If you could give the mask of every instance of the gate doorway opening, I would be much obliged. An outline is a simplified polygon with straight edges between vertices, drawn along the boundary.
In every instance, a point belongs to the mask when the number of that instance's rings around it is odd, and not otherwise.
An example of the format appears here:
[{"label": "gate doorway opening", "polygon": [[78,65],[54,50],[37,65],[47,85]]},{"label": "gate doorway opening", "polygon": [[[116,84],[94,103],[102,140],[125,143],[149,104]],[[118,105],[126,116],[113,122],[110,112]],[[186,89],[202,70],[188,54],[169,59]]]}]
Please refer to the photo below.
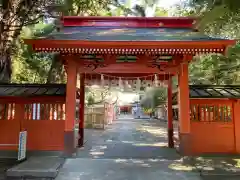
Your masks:
[{"label": "gate doorway opening", "polygon": [[[79,115],[80,119],[79,123],[78,146],[82,147],[84,136],[84,103],[85,86],[92,83],[120,86],[124,83],[128,85],[133,89],[143,86],[158,86],[161,81],[168,89],[168,99],[167,103],[168,111],[168,147],[174,147],[173,136],[172,89],[172,76],[178,76],[179,136],[179,145],[180,153],[184,155],[191,154],[192,135],[191,126],[190,104],[188,78],[188,65],[195,55],[202,53],[219,53],[224,54],[228,47],[235,44],[235,40],[213,38],[202,34],[196,30],[195,26],[196,18],[185,18],[174,17],[164,18],[116,17],[62,17],[62,23],[63,27],[59,32],[37,39],[29,39],[25,40],[26,44],[31,45],[36,52],[55,53],[59,53],[60,60],[65,66],[67,74],[66,97],[66,118],[64,122],[64,153],[71,154],[76,150],[74,127],[75,129],[75,116],[77,81],[80,81],[80,96]],[[80,80],[76,77],[80,74]]]}]

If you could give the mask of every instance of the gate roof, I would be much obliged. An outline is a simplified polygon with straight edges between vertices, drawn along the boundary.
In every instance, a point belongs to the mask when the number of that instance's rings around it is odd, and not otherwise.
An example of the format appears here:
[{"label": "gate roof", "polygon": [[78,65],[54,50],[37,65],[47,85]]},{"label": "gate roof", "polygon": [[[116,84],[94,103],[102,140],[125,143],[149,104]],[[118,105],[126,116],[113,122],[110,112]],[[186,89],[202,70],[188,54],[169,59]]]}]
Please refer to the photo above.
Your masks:
[{"label": "gate roof", "polygon": [[46,52],[58,52],[74,54],[121,54],[125,55],[144,54],[146,53],[155,55],[158,54],[186,54],[209,53],[213,52],[224,53],[227,46],[235,44],[235,41],[231,40],[216,38],[207,36],[199,32],[195,28],[196,18],[183,18],[175,17],[157,18],[123,17],[62,17],[62,24],[63,26],[59,32],[55,32],[47,36],[29,40],[26,40],[26,43],[33,45],[34,50]]}]

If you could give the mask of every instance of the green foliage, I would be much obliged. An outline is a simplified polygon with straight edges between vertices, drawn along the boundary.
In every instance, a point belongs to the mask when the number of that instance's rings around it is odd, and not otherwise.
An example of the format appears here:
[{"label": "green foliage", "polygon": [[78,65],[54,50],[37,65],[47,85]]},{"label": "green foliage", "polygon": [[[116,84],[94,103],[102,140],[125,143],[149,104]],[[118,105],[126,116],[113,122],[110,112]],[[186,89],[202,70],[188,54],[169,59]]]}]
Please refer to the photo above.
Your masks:
[{"label": "green foliage", "polygon": [[195,58],[196,61],[190,64],[189,68],[190,70],[190,83],[195,84],[240,84],[240,57],[239,59],[240,52],[240,48],[237,46],[234,47],[229,49],[229,53],[227,57],[222,55],[215,54],[211,55],[199,56]]},{"label": "green foliage", "polygon": [[163,8],[159,7],[157,7],[155,11],[155,14],[153,14],[157,17],[163,17],[168,16],[168,11]]},{"label": "green foliage", "polygon": [[46,83],[47,75],[48,75],[48,71],[50,67],[50,61],[48,60],[45,61],[44,59],[46,59],[44,57],[40,57],[37,55],[35,55],[31,58],[24,58],[20,52],[19,54],[15,55],[13,59],[13,67],[12,82],[15,83]]},{"label": "green foliage", "polygon": [[65,8],[64,9],[64,14],[66,15],[79,16],[109,16],[114,15],[116,16],[133,14],[133,11],[130,9],[129,4],[131,1],[132,0],[128,0],[125,4],[121,4],[120,1],[116,0],[64,0],[65,4],[64,3]]},{"label": "green foliage", "polygon": [[166,101],[167,94],[166,93],[166,88],[163,88],[160,87],[156,88],[151,88],[147,89],[142,99],[141,98],[141,103],[142,107],[146,108],[150,108],[153,109],[160,105],[161,104],[165,103]]},{"label": "green foliage", "polygon": [[104,103],[107,99],[112,93],[110,90],[110,88],[105,88],[97,87],[91,86],[93,87],[84,87],[86,88],[85,91],[86,95],[85,100],[87,101],[87,105],[90,106],[92,105]]},{"label": "green foliage", "polygon": [[[27,83],[25,82],[34,83],[49,83],[53,82],[56,83],[61,82],[65,82],[65,74],[63,66],[59,63],[57,54],[50,54],[36,53],[32,52],[32,48],[24,44],[23,41],[24,38],[36,38],[44,36],[49,34],[55,30],[56,28],[55,24],[49,24],[39,23],[35,24],[36,22],[27,26],[23,26],[21,33],[17,41],[15,41],[16,47],[12,62],[13,71],[11,81],[17,83]],[[50,7],[51,11],[63,12],[66,15],[88,15],[92,16],[103,15],[112,15],[111,9],[108,7],[114,6],[124,13],[129,14],[133,12],[129,8],[122,5],[116,0],[105,0],[101,1],[97,0],[59,0],[59,4],[55,7]]]},{"label": "green foliage", "polygon": [[212,10],[217,7],[221,6],[225,6],[227,8],[231,11],[236,11],[240,9],[240,5],[238,1],[234,0],[189,0],[188,2],[190,6],[194,7],[198,7],[203,6],[201,8],[209,9]]},{"label": "green foliage", "polygon": [[42,23],[40,23],[33,26],[23,28],[23,29],[18,41],[16,43],[17,47],[16,52],[12,57],[13,61],[12,67],[13,66],[12,82],[17,83],[46,83],[48,77],[48,73],[50,69],[53,57],[53,54],[37,53],[37,54],[33,52],[32,51],[31,47],[25,44],[24,45],[23,39],[28,38],[35,38],[41,36],[43,36],[52,32],[55,28],[56,27],[52,24],[47,25]]},{"label": "green foliage", "polygon": [[[47,25],[43,23],[39,23],[35,25],[29,25],[23,29],[20,36],[16,42],[16,52],[13,56],[13,71],[12,82],[33,82],[37,83],[56,82],[62,82],[64,72],[62,67],[56,63],[57,54],[46,54],[40,53],[36,54],[32,52],[31,47],[25,45],[22,41],[23,38],[35,38],[46,35],[54,31],[56,28],[54,24]],[[184,16],[193,15],[199,15],[201,19],[198,24],[199,29],[211,36],[234,38],[240,39],[240,10],[240,3],[238,3],[234,0],[189,0],[188,3],[176,7],[176,14]],[[199,84],[235,84],[240,83],[240,56],[240,46],[238,45],[229,49],[227,57],[215,54],[213,55],[200,56],[195,58],[196,61],[190,65],[190,83]],[[144,0],[133,9],[130,9],[130,0],[124,4],[120,4],[118,1],[112,0],[97,1],[83,0],[65,0],[64,13],[68,15],[126,15],[133,14],[142,16],[146,16],[146,8],[150,6],[155,13],[155,16],[167,16],[167,11],[161,8],[155,6],[158,0],[152,0],[150,1]],[[164,96],[165,90],[151,90],[151,96],[147,95],[143,100],[147,106],[156,106],[163,101],[162,97]],[[96,97],[100,97],[99,102],[105,99],[106,93],[104,92],[98,93],[93,92],[89,100],[90,104],[95,102]],[[153,103],[149,103],[147,99],[153,99]],[[110,7],[116,7],[111,9]]]},{"label": "green foliage", "polygon": [[149,14],[147,14],[147,9],[148,9],[154,13],[150,14],[153,16],[167,16],[168,14],[168,12],[163,8],[157,6],[157,3],[160,1],[158,0],[142,0],[138,5],[137,3],[133,9],[135,11],[135,15],[138,16],[145,17]]},{"label": "green foliage", "polygon": [[[186,16],[186,10],[189,15],[197,16],[200,18],[197,24],[197,28],[204,33],[210,36],[221,38],[238,39],[240,38],[240,5],[238,1],[232,0],[189,0],[185,5],[179,5],[180,9],[184,9],[185,12],[178,11],[178,15]],[[235,46],[228,49],[227,56],[220,55],[216,54],[212,54],[208,55],[195,57],[189,68],[190,74],[190,83],[195,84],[240,84],[240,56],[240,48],[239,44]]]},{"label": "green foliage", "polygon": [[[230,24],[229,21],[232,21],[239,20],[240,3],[238,1],[234,0],[188,0],[184,7],[187,9],[190,14],[195,16],[200,17],[198,24],[198,28],[203,31],[210,28],[211,29],[213,25],[217,25],[221,26],[223,25]],[[220,29],[218,28],[219,31],[221,28],[220,26]]]},{"label": "green foliage", "polygon": [[95,97],[94,99],[93,95],[89,94],[91,95],[88,95],[87,100],[87,105],[90,106],[94,104],[95,102]]},{"label": "green foliage", "polygon": [[[29,1],[25,0],[7,0],[3,1],[0,7],[0,52],[1,50],[0,57],[0,82],[10,83],[11,79],[12,71],[12,64],[13,60],[11,59],[18,49],[19,48],[15,46],[19,44],[18,40],[24,27],[29,27],[34,25],[43,20],[43,18],[50,14],[49,7],[54,5],[56,1],[48,0],[33,0]],[[19,52],[18,54],[17,56],[19,56]]]}]

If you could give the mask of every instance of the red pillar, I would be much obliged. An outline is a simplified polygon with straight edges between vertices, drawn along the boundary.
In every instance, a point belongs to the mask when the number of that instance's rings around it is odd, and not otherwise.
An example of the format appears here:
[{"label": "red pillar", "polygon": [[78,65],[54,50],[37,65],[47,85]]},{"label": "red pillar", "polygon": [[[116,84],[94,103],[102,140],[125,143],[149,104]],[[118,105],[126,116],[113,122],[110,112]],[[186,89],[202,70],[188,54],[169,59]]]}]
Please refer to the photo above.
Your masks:
[{"label": "red pillar", "polygon": [[75,141],[75,131],[76,111],[76,93],[77,87],[76,89],[77,71],[77,67],[73,59],[68,59],[68,63],[66,68],[67,72],[67,76],[66,95],[66,117],[65,121],[64,138],[64,152],[66,156],[71,156],[75,151],[76,146]]},{"label": "red pillar", "polygon": [[236,153],[238,153],[239,155],[240,151],[240,120],[239,122],[240,116],[240,100],[236,100],[233,104],[233,115],[235,132],[235,141]]},{"label": "red pillar", "polygon": [[172,78],[170,75],[168,82],[168,88],[167,92],[168,96],[167,106],[168,128],[168,147],[170,148],[174,148],[174,143],[173,136],[174,132],[173,125],[173,121],[172,104]]},{"label": "red pillar", "polygon": [[84,112],[85,102],[84,104],[85,100],[85,78],[83,74],[81,74],[80,77],[80,94],[79,111],[79,133],[78,131],[79,136],[78,143],[78,147],[82,147],[84,143]]},{"label": "red pillar", "polygon": [[191,146],[190,123],[190,102],[189,93],[188,67],[188,63],[184,63],[180,65],[178,77],[178,95],[179,115],[179,131],[180,131],[179,135],[180,141],[179,150],[181,154],[186,155],[190,155],[191,153]]}]

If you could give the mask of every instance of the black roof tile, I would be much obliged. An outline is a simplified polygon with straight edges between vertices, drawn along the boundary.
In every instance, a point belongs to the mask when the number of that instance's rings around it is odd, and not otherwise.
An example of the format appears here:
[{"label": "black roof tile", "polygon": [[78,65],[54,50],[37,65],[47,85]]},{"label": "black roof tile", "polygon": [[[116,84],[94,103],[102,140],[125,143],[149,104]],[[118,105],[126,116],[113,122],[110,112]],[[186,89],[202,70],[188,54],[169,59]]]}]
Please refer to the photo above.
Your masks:
[{"label": "black roof tile", "polygon": [[116,27],[82,27],[77,26],[73,27],[63,27],[60,32],[54,32],[46,36],[40,37],[38,39],[43,39],[66,40],[76,40],[99,41],[194,41],[215,40],[220,40],[220,38],[216,38],[208,36],[200,32],[197,32],[190,28],[160,28],[162,27],[156,28],[138,28]]},{"label": "black roof tile", "polygon": [[0,96],[12,96],[25,97],[44,96],[65,96],[66,94],[66,84],[0,84]]},{"label": "black roof tile", "polygon": [[[233,98],[237,99],[240,98],[240,85],[220,85],[222,86],[216,85],[191,85],[189,86],[190,90],[190,98]],[[194,91],[199,93],[193,93]]]},{"label": "black roof tile", "polygon": [[[221,99],[225,98],[234,99],[240,99],[240,85],[189,85],[189,97],[192,98],[216,98]],[[177,104],[177,92],[173,94],[173,104]]]}]

